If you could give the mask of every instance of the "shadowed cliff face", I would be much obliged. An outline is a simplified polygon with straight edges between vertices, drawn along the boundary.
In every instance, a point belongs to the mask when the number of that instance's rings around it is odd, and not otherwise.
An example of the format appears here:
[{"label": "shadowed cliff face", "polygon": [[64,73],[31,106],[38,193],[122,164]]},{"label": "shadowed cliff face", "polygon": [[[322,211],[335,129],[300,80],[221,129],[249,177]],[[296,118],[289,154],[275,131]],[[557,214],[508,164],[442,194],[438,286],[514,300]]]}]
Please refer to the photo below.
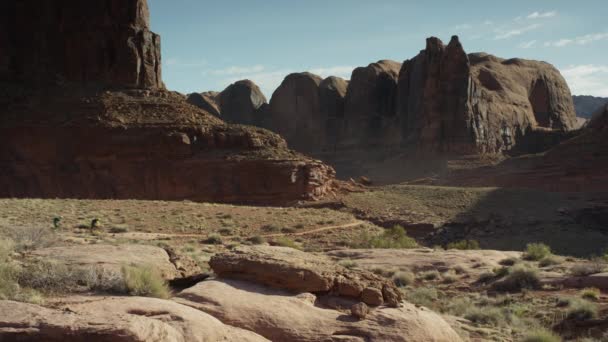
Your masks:
[{"label": "shadowed cliff face", "polygon": [[160,37],[149,30],[149,14],[146,0],[99,0],[91,1],[69,0],[26,0],[22,1],[6,0],[0,4],[0,48],[4,57],[0,60],[0,79],[40,85],[61,84],[68,82],[93,85],[144,88],[162,88],[160,45]]}]

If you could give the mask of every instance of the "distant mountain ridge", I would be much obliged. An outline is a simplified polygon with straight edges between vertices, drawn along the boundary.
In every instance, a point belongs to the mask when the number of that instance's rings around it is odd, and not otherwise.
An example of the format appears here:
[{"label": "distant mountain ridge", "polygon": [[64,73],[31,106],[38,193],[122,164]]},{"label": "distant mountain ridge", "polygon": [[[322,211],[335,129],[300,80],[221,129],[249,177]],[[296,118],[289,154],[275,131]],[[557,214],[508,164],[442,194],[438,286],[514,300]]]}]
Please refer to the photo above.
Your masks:
[{"label": "distant mountain ridge", "polygon": [[594,113],[598,111],[599,108],[608,102],[608,98],[602,97],[597,97],[586,95],[573,95],[573,100],[577,116],[586,119],[590,119]]}]

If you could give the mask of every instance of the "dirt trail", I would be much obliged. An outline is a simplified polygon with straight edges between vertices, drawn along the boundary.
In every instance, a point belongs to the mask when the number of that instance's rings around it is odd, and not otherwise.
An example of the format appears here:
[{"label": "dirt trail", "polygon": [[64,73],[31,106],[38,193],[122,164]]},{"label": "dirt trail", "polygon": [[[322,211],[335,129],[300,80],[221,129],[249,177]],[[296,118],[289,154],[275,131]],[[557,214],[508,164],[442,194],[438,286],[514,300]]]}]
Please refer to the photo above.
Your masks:
[{"label": "dirt trail", "polygon": [[310,230],[300,232],[288,233],[281,233],[261,235],[263,237],[268,237],[291,236],[300,236],[330,230],[338,229],[355,227],[366,223],[365,221],[357,220],[357,221],[346,224],[322,227]]},{"label": "dirt trail", "polygon": [[[199,238],[208,235],[207,233],[195,234],[164,233],[129,232],[128,233],[118,234],[116,235],[123,238],[139,240],[152,240],[177,237],[188,238]],[[345,224],[329,226],[326,226],[304,231],[291,233],[277,233],[260,235],[263,237],[298,236],[316,233],[329,230],[348,228],[356,227],[367,222],[358,220],[353,222]]]}]

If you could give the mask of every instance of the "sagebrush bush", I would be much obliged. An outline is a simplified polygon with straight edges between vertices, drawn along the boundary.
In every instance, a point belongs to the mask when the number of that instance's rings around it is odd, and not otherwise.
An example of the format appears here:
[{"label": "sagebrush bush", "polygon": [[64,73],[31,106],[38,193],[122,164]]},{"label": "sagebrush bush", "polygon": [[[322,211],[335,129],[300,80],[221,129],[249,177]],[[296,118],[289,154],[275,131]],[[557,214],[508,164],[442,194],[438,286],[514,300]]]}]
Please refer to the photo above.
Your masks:
[{"label": "sagebrush bush", "polygon": [[540,287],[540,280],[537,269],[530,267],[516,265],[508,270],[509,272],[502,281],[494,283],[494,289],[501,291],[506,291],[510,292],[519,291],[523,289],[536,289]]},{"label": "sagebrush bush", "polygon": [[464,315],[464,317],[472,322],[479,324],[483,324],[495,326],[503,325],[505,322],[505,318],[501,309],[498,308],[486,307],[481,308],[477,307],[470,307]]},{"label": "sagebrush bush", "polygon": [[450,284],[456,282],[458,279],[458,277],[455,272],[446,272],[441,275],[443,283]]},{"label": "sagebrush bush", "polygon": [[362,234],[357,243],[355,243],[353,247],[366,248],[377,248],[400,249],[416,248],[418,245],[414,238],[408,236],[404,228],[398,225],[386,230],[380,235],[376,236],[370,236],[366,233]]},{"label": "sagebrush bush", "polygon": [[340,265],[348,269],[352,269],[357,267],[358,265],[355,261],[351,260],[344,260],[338,263],[340,264]]},{"label": "sagebrush bush", "polygon": [[580,299],[573,299],[571,302],[567,311],[567,318],[575,320],[587,320],[597,318],[598,314],[598,309],[597,305],[586,300]]},{"label": "sagebrush bush", "polygon": [[440,276],[439,272],[435,270],[430,270],[432,271],[428,271],[419,273],[419,278],[423,279],[424,280],[435,280],[439,278]]},{"label": "sagebrush bush", "polygon": [[57,237],[54,231],[50,228],[35,226],[23,226],[21,227],[16,227],[4,228],[4,233],[13,243],[14,249],[19,252],[24,251],[47,247],[52,245],[56,241]]},{"label": "sagebrush bush", "polygon": [[277,246],[287,247],[295,249],[301,249],[301,247],[293,240],[289,238],[285,237],[278,237],[273,240],[273,244]]},{"label": "sagebrush bush", "polygon": [[601,273],[606,270],[606,264],[598,260],[592,261],[587,263],[581,264],[576,264],[570,268],[570,273],[575,276],[585,276],[594,274]]},{"label": "sagebrush bush", "polygon": [[592,288],[585,288],[580,292],[580,296],[585,299],[592,300],[599,300],[601,293],[599,289],[591,287]]},{"label": "sagebrush bush", "polygon": [[250,238],[246,240],[252,243],[250,244],[259,245],[264,243],[267,241],[261,236],[257,235]]},{"label": "sagebrush bush", "polygon": [[562,259],[557,256],[553,255],[550,255],[543,258],[539,261],[539,267],[545,267],[549,266],[558,265],[562,263]]},{"label": "sagebrush bush", "polygon": [[202,241],[202,242],[206,244],[222,244],[223,242],[222,238],[220,235],[216,234],[211,234],[207,237],[208,238]]},{"label": "sagebrush bush", "polygon": [[537,329],[530,332],[526,333],[522,341],[525,342],[561,342],[562,340],[560,336],[548,330],[544,329]]},{"label": "sagebrush bush", "polygon": [[412,272],[398,271],[400,272],[396,272],[393,276],[392,279],[395,285],[399,287],[405,287],[413,284],[415,280],[415,276]]},{"label": "sagebrush bush", "polygon": [[550,255],[551,255],[551,251],[550,247],[545,244],[541,243],[531,243],[526,245],[526,249],[522,257],[527,260],[536,261],[540,260]]},{"label": "sagebrush bush", "polygon": [[447,244],[446,249],[471,250],[479,250],[480,248],[478,241],[474,240],[462,240],[453,242]]},{"label": "sagebrush bush", "polygon": [[143,296],[161,298],[168,298],[170,293],[169,289],[167,284],[156,270],[149,266],[123,266],[122,271],[126,289],[129,294],[136,296]]},{"label": "sagebrush bush", "polygon": [[421,287],[412,290],[412,291],[407,292],[406,296],[408,301],[414,304],[422,306],[431,307],[433,306],[435,301],[437,301],[439,295],[436,289],[432,288],[427,288]]}]

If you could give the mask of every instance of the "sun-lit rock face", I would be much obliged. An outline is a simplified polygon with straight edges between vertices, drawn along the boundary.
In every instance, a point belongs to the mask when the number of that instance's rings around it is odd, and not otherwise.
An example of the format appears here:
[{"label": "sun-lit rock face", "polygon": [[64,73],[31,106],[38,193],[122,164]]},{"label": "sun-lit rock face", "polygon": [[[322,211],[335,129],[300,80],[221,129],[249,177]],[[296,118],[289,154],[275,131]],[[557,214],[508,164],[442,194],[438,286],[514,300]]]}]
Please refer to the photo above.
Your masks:
[{"label": "sun-lit rock face", "polygon": [[402,63],[384,60],[354,70],[349,82],[334,77],[324,80],[310,73],[300,73],[288,75],[273,95],[262,126],[281,134],[294,149],[310,152],[334,151],[373,148],[404,148],[421,152],[461,154],[495,153],[519,148],[524,150],[543,137],[545,132],[564,132],[577,128],[575,113],[569,88],[557,69],[547,63],[516,58],[507,60],[483,53],[467,54],[456,36],[446,45],[436,37],[428,38],[426,48],[413,58]]}]

